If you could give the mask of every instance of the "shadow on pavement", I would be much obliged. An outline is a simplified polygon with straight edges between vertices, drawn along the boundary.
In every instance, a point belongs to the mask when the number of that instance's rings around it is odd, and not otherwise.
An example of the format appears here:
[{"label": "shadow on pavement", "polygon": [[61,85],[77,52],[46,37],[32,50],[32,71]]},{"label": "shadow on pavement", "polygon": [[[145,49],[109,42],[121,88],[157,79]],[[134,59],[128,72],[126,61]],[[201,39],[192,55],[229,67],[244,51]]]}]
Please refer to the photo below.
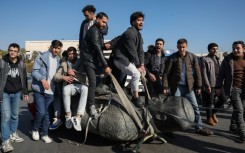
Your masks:
[{"label": "shadow on pavement", "polygon": [[[207,142],[191,138],[192,137],[177,134],[173,134],[175,135],[175,138],[173,139],[167,139],[168,143],[190,150],[195,152],[204,153],[210,152],[215,153],[229,153],[227,152],[236,153],[244,153],[245,151],[245,150],[239,149],[234,147],[230,147],[222,145],[217,144],[212,142]],[[212,136],[209,136],[209,139],[212,139]]]}]

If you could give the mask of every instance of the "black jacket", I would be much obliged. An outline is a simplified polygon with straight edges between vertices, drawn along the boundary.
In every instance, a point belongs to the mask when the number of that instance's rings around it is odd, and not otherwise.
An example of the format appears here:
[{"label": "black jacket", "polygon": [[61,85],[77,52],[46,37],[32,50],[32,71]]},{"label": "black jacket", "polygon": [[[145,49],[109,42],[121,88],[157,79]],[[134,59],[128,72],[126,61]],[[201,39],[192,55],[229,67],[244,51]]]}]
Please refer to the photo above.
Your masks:
[{"label": "black jacket", "polygon": [[[88,20],[84,20],[81,24],[80,28],[79,39],[79,49],[81,50],[82,43],[86,34],[87,30],[88,32],[89,21]],[[108,26],[107,26],[101,30],[103,34],[103,35],[107,35],[108,31]],[[95,20],[94,21],[95,23]]]},{"label": "black jacket", "polygon": [[144,55],[143,44],[143,40],[139,31],[134,27],[131,27],[127,29],[119,38],[116,45],[112,51],[114,61],[115,60],[116,60],[121,63],[128,66],[130,62],[131,63],[135,64],[136,67],[140,67],[141,64],[144,64]]},{"label": "black jacket", "polygon": [[81,24],[80,28],[79,41],[79,49],[81,50],[82,43],[83,41],[88,28],[88,25],[89,21],[88,20],[84,20]]},{"label": "black jacket", "polygon": [[[231,53],[225,57],[221,64],[221,67],[220,67],[218,76],[216,80],[216,88],[220,88],[223,87],[226,95],[229,96],[231,92],[233,84],[234,70],[234,57],[233,53]],[[245,60],[245,57],[242,59]],[[241,89],[244,90],[244,87]]]},{"label": "black jacket", "polygon": [[84,66],[88,66],[94,68],[96,68],[95,65],[99,65],[105,68],[108,67],[107,61],[106,60],[103,55],[103,45],[104,41],[102,31],[97,26],[97,24],[94,24],[87,32],[83,41],[82,44],[80,52],[81,52],[81,61],[83,62]]},{"label": "black jacket", "polygon": [[[3,59],[0,59],[0,65],[1,65],[0,68],[0,102],[2,101],[3,97],[4,88],[6,84],[8,76],[9,75],[5,75],[9,72],[10,68],[8,65],[9,61],[7,60],[9,55],[8,54],[4,56]],[[27,74],[25,64],[21,65],[20,63],[20,59],[18,57],[18,70],[20,75],[22,94],[24,95],[28,95],[27,80]],[[2,61],[1,60],[3,60],[4,61],[4,65],[2,65]]]},{"label": "black jacket", "polygon": [[163,74],[163,73],[165,65],[166,58],[164,52],[162,52],[161,61],[161,63],[159,67],[158,64],[157,59],[158,61],[157,54],[156,55],[155,50],[153,53],[149,52],[145,53],[145,61],[144,65],[145,63],[146,74],[148,77],[149,73],[151,73],[155,75],[155,73],[159,74],[161,77]]}]

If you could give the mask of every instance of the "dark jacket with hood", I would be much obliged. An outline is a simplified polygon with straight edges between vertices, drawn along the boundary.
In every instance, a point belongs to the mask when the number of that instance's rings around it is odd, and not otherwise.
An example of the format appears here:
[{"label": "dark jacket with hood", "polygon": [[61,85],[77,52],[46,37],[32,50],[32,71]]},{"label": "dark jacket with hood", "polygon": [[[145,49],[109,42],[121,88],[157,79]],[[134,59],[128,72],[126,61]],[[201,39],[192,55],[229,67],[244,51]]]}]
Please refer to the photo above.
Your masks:
[{"label": "dark jacket with hood", "polygon": [[[21,58],[17,57],[17,62],[15,63],[11,62],[9,58],[9,54],[5,54],[7,55],[3,56],[3,59],[0,59],[1,60],[4,62],[0,61],[0,101],[4,100],[3,99],[3,92],[12,93],[16,93],[20,91],[22,91],[23,96],[24,95],[28,95],[27,80],[27,74],[25,65],[20,63],[20,59]],[[12,73],[10,72],[11,70],[12,72]],[[18,74],[19,72],[19,76]]]},{"label": "dark jacket with hood", "polygon": [[104,68],[108,67],[107,61],[106,60],[103,54],[103,46],[104,40],[102,30],[96,25],[98,24],[94,24],[87,32],[85,36],[83,43],[82,41],[81,51],[80,49],[81,55],[81,61],[83,62],[84,66],[88,66],[93,68],[97,68],[96,67],[95,65],[99,65],[103,67]]}]

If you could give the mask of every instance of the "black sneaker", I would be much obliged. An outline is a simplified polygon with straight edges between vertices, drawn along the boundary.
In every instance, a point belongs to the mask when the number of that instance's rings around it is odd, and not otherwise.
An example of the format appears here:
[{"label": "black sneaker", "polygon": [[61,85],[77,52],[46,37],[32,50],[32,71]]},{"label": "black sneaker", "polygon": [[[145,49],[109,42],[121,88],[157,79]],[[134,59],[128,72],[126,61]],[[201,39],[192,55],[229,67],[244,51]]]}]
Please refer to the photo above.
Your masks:
[{"label": "black sneaker", "polygon": [[131,100],[135,106],[139,108],[143,108],[145,104],[146,103],[142,102],[140,98],[132,97],[132,100]]},{"label": "black sneaker", "polygon": [[205,136],[213,135],[213,132],[208,129],[206,129],[202,128],[204,129],[200,129],[194,132],[197,134],[199,134]]},{"label": "black sneaker", "polygon": [[236,125],[230,125],[229,130],[231,132],[238,135],[239,133],[239,132]]},{"label": "black sneaker", "polygon": [[163,134],[168,137],[171,138],[175,138],[175,136],[173,132],[164,132]]},{"label": "black sneaker", "polygon": [[243,133],[242,133],[239,135],[240,139],[240,143],[244,143],[245,139],[245,134]]}]

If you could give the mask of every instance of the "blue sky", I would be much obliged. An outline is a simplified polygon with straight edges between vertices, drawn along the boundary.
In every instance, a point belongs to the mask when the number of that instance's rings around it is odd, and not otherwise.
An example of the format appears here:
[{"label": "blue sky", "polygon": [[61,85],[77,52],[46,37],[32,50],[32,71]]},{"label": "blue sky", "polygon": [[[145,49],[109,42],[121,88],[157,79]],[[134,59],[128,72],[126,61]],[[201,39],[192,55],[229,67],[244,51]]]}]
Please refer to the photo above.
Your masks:
[{"label": "blue sky", "polygon": [[0,49],[6,50],[9,44],[13,42],[19,43],[24,49],[24,42],[32,40],[51,40],[55,39],[76,40],[79,36],[80,25],[84,18],[81,11],[84,6],[88,4],[93,4],[97,9],[96,13],[103,11],[109,16],[109,32],[105,39],[111,39],[121,34],[130,26],[129,21],[130,15],[136,11],[142,11],[145,15],[144,29],[141,31],[144,41],[144,49],[146,50],[148,45],[154,44],[155,40],[160,37],[166,41],[165,49],[176,49],[176,43],[179,38],[185,38],[189,41],[189,46],[188,50],[195,53],[203,53],[207,52],[207,45],[211,42],[216,42],[219,46],[219,51],[231,51],[231,46],[234,41],[239,40],[245,41],[245,0],[117,0],[30,0],[0,0]]}]

